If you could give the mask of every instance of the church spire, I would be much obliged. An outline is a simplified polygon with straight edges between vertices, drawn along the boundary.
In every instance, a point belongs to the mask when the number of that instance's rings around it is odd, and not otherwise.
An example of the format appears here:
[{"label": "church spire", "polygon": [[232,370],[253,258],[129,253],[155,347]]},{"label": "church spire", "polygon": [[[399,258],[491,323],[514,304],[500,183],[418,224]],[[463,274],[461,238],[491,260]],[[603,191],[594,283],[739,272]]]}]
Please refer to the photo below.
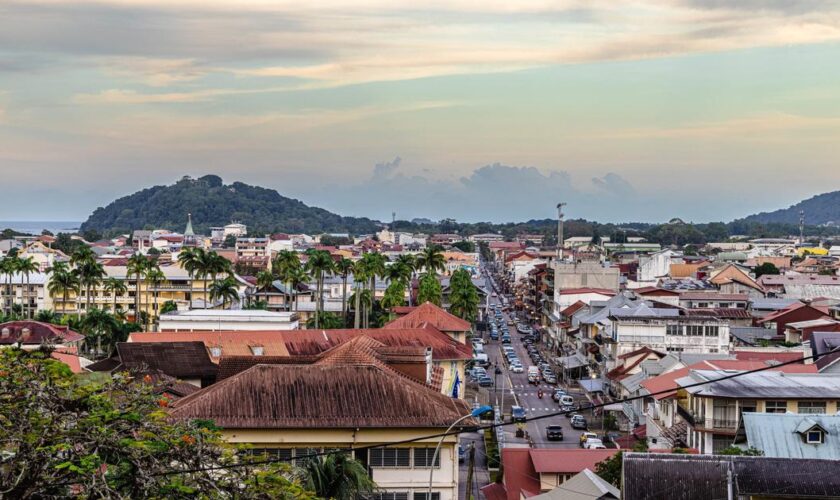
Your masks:
[{"label": "church spire", "polygon": [[191,213],[188,213],[188,220],[186,228],[184,232],[184,239],[183,246],[196,246],[196,239],[192,224]]}]

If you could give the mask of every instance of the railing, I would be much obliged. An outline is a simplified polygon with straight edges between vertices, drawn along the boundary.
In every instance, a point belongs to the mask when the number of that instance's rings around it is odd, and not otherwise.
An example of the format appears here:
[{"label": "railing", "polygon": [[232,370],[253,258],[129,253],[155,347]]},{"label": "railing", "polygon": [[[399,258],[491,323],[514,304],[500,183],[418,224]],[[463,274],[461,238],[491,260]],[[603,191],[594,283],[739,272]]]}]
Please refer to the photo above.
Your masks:
[{"label": "railing", "polygon": [[737,420],[730,419],[712,418],[713,429],[723,429],[732,430],[737,428],[738,424]]},{"label": "railing", "polygon": [[677,404],[677,412],[690,426],[695,426],[697,419],[693,412],[685,408],[682,404]]}]

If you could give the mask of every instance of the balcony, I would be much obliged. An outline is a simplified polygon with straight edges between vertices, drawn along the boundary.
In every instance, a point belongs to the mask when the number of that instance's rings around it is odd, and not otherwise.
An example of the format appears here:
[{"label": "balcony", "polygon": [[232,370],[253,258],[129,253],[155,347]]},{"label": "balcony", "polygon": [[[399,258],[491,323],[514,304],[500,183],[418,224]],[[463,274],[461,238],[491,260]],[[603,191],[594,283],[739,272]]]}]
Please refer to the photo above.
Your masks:
[{"label": "balcony", "polygon": [[712,418],[713,429],[720,429],[730,431],[736,430],[738,426],[738,420],[735,420],[727,418]]}]

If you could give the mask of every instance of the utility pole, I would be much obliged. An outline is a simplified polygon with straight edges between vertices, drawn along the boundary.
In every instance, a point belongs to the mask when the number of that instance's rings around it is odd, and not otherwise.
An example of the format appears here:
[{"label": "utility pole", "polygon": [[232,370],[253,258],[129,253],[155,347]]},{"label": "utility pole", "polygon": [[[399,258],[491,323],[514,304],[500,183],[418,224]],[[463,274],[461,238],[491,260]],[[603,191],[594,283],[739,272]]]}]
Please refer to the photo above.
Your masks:
[{"label": "utility pole", "polygon": [[469,443],[469,452],[467,478],[466,485],[467,492],[466,496],[467,500],[471,500],[472,496],[473,475],[475,456],[475,441]]},{"label": "utility pole", "polygon": [[799,215],[799,219],[800,241],[800,245],[804,245],[804,231],[805,217],[804,210],[800,210]]},{"label": "utility pole", "polygon": [[564,202],[557,203],[558,219],[557,242],[557,260],[559,263],[562,259],[563,249],[563,233],[564,215],[562,211],[563,206],[568,204]]}]

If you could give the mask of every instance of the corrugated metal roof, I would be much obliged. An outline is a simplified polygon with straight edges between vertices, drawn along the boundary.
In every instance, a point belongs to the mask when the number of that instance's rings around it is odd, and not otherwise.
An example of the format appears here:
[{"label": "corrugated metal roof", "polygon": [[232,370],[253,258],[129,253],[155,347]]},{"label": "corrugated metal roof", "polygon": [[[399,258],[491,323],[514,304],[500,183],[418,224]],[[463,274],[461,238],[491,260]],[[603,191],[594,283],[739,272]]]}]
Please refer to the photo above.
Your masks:
[{"label": "corrugated metal roof", "polygon": [[[834,460],[840,460],[840,415],[808,414],[775,414],[746,412],[742,415],[748,446],[762,450],[767,457],[827,459]],[[803,438],[801,432],[805,432],[816,424],[820,426],[826,433],[823,444],[807,444]]]},{"label": "corrugated metal roof", "polygon": [[[714,383],[685,389],[698,396],[727,398],[786,399],[840,399],[840,378],[827,374],[805,373],[789,374],[773,371],[747,373],[737,377],[718,381]],[[686,386],[700,381],[720,379],[733,373],[732,372],[699,370],[690,372],[689,375],[676,381],[681,386]]]}]

